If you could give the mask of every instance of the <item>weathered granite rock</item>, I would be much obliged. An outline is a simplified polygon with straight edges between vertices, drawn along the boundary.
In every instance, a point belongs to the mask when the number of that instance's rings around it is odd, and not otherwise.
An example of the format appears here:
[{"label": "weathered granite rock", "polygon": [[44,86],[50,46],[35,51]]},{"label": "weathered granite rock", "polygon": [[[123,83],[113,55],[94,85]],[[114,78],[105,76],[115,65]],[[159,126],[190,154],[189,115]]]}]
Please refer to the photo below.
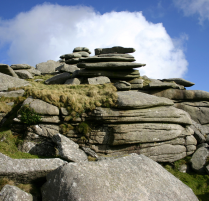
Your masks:
[{"label": "weathered granite rock", "polygon": [[78,51],[80,52],[75,52],[81,55],[81,57],[86,57],[84,58],[89,57],[89,53],[84,51]]},{"label": "weathered granite rock", "polygon": [[182,165],[178,168],[179,172],[186,173],[188,168],[189,167],[185,164]]},{"label": "weathered granite rock", "polygon": [[72,73],[77,70],[79,70],[79,69],[76,65],[72,65],[65,64],[61,65],[60,67],[58,67],[60,72],[65,72]]},{"label": "weathered granite rock", "polygon": [[177,145],[164,144],[164,145],[154,147],[144,148],[140,149],[140,154],[143,154],[148,157],[155,161],[162,162],[173,162],[181,159],[185,157],[186,157],[186,148],[185,146]]},{"label": "weathered granite rock", "polygon": [[45,81],[45,84],[64,84],[66,80],[67,80],[71,78],[71,74],[67,72],[63,73],[57,75],[53,77],[48,79],[48,80]]},{"label": "weathered granite rock", "polygon": [[88,78],[88,84],[95,85],[99,84],[103,84],[110,83],[111,82],[109,78],[105,76],[100,76],[98,77]]},{"label": "weathered granite rock", "polygon": [[137,78],[136,79],[130,80],[129,83],[131,83],[131,89],[139,89],[143,88],[143,81],[145,80]]},{"label": "weathered granite rock", "polygon": [[125,54],[113,53],[109,53],[107,54],[101,54],[96,56],[99,57],[118,57],[129,58],[133,58],[134,60],[134,56],[133,56],[129,54]]},{"label": "weathered granite rock", "polygon": [[165,82],[163,81],[168,82],[172,82],[173,81],[177,84],[178,84],[182,85],[186,87],[190,87],[194,85],[196,83],[193,83],[182,78],[170,78],[168,79],[164,79],[161,81]]},{"label": "weathered granite rock", "polygon": [[10,66],[13,70],[26,69],[31,69],[31,66],[27,64],[13,64]]},{"label": "weathered granite rock", "polygon": [[0,153],[0,177],[8,177],[8,178],[21,183],[29,183],[38,179],[44,178],[48,173],[67,163],[67,162],[57,158],[53,159],[12,159]]},{"label": "weathered granite rock", "polygon": [[5,64],[0,64],[0,73],[1,73],[14,77],[18,78],[17,74],[14,72],[14,71],[9,65]]},{"label": "weathered granite rock", "polygon": [[69,59],[65,60],[65,63],[68,64],[77,64],[79,62],[79,58],[71,58],[73,59]]},{"label": "weathered granite rock", "polygon": [[9,185],[5,185],[0,192],[0,200],[3,201],[33,201],[33,196],[30,194],[29,194],[15,186]]},{"label": "weathered granite rock", "polygon": [[26,86],[30,84],[26,81],[18,78],[19,77],[14,77],[1,73],[0,74],[0,91],[8,90],[8,88],[19,87]]},{"label": "weathered granite rock", "polygon": [[131,89],[131,84],[125,81],[121,81],[114,83],[114,86],[118,89],[116,90],[123,91],[127,91]]},{"label": "weathered granite rock", "polygon": [[127,70],[140,67],[147,65],[145,64],[138,63],[126,62],[98,62],[96,63],[79,63],[76,65],[80,68],[84,68],[88,70],[88,69],[97,70],[99,69],[104,70],[109,70],[113,71],[117,70],[121,71],[119,70]]},{"label": "weathered granite rock", "polygon": [[162,122],[167,123],[172,123],[185,124],[189,125],[192,124],[191,119],[187,112],[183,111],[171,106],[162,106],[160,107],[155,107],[144,109],[127,110],[123,110],[112,108],[104,108],[98,107],[92,112],[91,116],[93,116],[93,119],[96,120],[109,123],[125,123],[150,122],[154,123],[154,122],[158,123]]},{"label": "weathered granite rock", "polygon": [[202,147],[198,149],[197,149],[195,153],[193,155],[190,161],[191,161],[191,165],[193,169],[194,170],[199,173],[201,174],[205,173],[205,167],[206,161],[209,156],[209,152],[208,148]]},{"label": "weathered granite rock", "polygon": [[49,74],[54,73],[56,68],[59,66],[60,66],[60,62],[58,62],[51,60],[46,61],[48,62],[43,62],[36,65],[36,69],[42,73],[43,74]]},{"label": "weathered granite rock", "polygon": [[18,97],[23,96],[23,95],[25,91],[22,89],[15,91],[1,92],[0,93],[0,97],[4,96],[5,97]]},{"label": "weathered granite rock", "polygon": [[135,49],[133,48],[126,48],[119,46],[115,46],[111,48],[96,48],[95,51],[95,55],[105,54],[114,53],[124,54],[127,53],[131,53],[135,52]]},{"label": "weathered granite rock", "polygon": [[194,153],[195,149],[196,151],[196,146],[194,145],[189,145],[187,146],[186,147],[187,151],[187,155],[189,155],[193,153]]},{"label": "weathered granite rock", "polygon": [[79,150],[79,145],[73,142],[73,141],[66,137],[58,133],[59,134],[53,135],[52,139],[53,141],[53,142],[57,144],[57,149],[58,147],[60,157],[61,157],[66,160],[72,162],[83,162],[88,160],[86,154],[80,148]]},{"label": "weathered granite rock", "polygon": [[150,79],[151,81],[148,85],[148,87],[152,89],[165,88],[170,88],[179,89],[179,86],[175,83],[167,82],[163,82],[159,80],[154,79]]},{"label": "weathered granite rock", "polygon": [[209,99],[209,92],[204,91],[200,90],[189,90],[171,89],[165,89],[167,90],[159,91],[151,91],[150,93],[159,97],[165,97],[174,100],[185,100],[200,101],[204,101],[204,100],[208,101]]},{"label": "weathered granite rock", "polygon": [[93,56],[85,58],[80,58],[79,60],[83,62],[114,62],[112,61],[117,62],[132,62],[136,61],[133,57],[129,57],[115,56],[108,56],[108,55],[105,57]]},{"label": "weathered granite rock", "polygon": [[[193,135],[189,136],[187,136],[186,139],[185,145],[188,145],[186,146],[191,145],[197,145],[197,141]],[[195,149],[196,149],[196,148],[195,147]]]},{"label": "weathered granite rock", "polygon": [[72,79],[67,79],[64,84],[76,85],[80,85],[80,80],[77,78],[70,78]]},{"label": "weathered granite rock", "polygon": [[56,124],[60,123],[60,121],[59,116],[45,116],[41,115],[41,117],[40,122],[43,123],[52,123]]},{"label": "weathered granite rock", "polygon": [[148,94],[143,93],[134,91],[125,91],[123,92],[117,92],[118,96],[118,108],[129,109],[137,109],[153,107],[160,106],[170,106],[174,104],[173,101],[166,98],[162,98],[153,96]]},{"label": "weathered granite rock", "polygon": [[51,201],[72,200],[76,201],[80,200],[103,201],[112,200],[116,201],[127,200],[134,200],[153,201],[157,200],[164,201],[183,201],[187,200],[198,201],[197,197],[194,194],[191,189],[167,171],[161,166],[152,160],[143,155],[131,154],[131,155],[113,160],[104,160],[96,162],[82,164],[70,163],[54,171],[47,175],[47,182],[42,189],[42,201]]},{"label": "weathered granite rock", "polygon": [[99,70],[91,70],[83,69],[78,72],[78,76],[83,77],[92,77],[105,76],[109,78],[118,79],[128,80],[129,79],[138,78],[140,75],[138,70],[126,70],[120,71],[120,73],[119,74],[116,70],[115,72],[113,71],[109,72],[111,71]]},{"label": "weathered granite rock", "polygon": [[18,78],[25,79],[32,79],[33,77],[29,71],[25,70],[15,70],[15,73],[20,77]]},{"label": "weathered granite rock", "polygon": [[37,76],[41,75],[41,72],[35,68],[33,67],[32,67],[29,69],[26,70],[31,73],[33,76]]},{"label": "weathered granite rock", "polygon": [[77,47],[75,48],[74,48],[73,52],[80,52],[84,51],[89,53],[90,55],[91,53],[89,49],[90,48],[84,47]]},{"label": "weathered granite rock", "polygon": [[23,102],[22,106],[26,105],[30,105],[28,106],[33,109],[36,113],[46,115],[57,116],[59,115],[59,111],[58,107],[52,105],[43,101],[38,99],[34,99],[29,97],[30,98],[28,98]]},{"label": "weathered granite rock", "polygon": [[91,149],[87,147],[82,147],[82,148],[86,154],[87,154],[95,158],[98,158],[98,155]]},{"label": "weathered granite rock", "polygon": [[81,53],[80,55],[79,52],[77,52],[75,53],[68,54],[62,55],[60,57],[62,60],[63,58],[67,60],[67,59],[78,58],[82,57]]}]

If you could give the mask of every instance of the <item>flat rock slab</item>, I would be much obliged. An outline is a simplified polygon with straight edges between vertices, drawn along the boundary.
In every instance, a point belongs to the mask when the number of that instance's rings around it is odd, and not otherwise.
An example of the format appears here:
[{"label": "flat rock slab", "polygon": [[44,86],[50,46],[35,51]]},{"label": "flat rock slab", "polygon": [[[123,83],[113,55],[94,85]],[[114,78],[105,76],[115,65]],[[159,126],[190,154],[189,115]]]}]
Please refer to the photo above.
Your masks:
[{"label": "flat rock slab", "polygon": [[209,99],[209,92],[204,91],[200,90],[189,90],[171,89],[165,89],[167,90],[159,91],[151,91],[151,94],[155,95],[159,97],[165,97],[174,100],[185,100],[202,101],[208,101]]},{"label": "flat rock slab", "polygon": [[59,65],[60,67],[60,62],[58,62],[51,60],[46,61],[48,62],[43,62],[36,65],[36,69],[38,70],[43,74],[48,74],[53,73],[57,70],[55,70]]},{"label": "flat rock slab", "polygon": [[67,162],[57,158],[53,159],[12,159],[2,154],[0,154],[0,177],[7,177],[21,183],[29,183],[38,179],[43,178],[50,172],[65,164],[67,164]]},{"label": "flat rock slab", "polygon": [[74,52],[76,53],[72,53],[63,55],[60,56],[61,59],[65,58],[66,59],[78,58],[82,57],[81,53],[80,55],[79,52]]},{"label": "flat rock slab", "polygon": [[0,73],[1,73],[14,77],[18,78],[17,74],[14,72],[14,71],[9,65],[5,64],[0,64]]},{"label": "flat rock slab", "polygon": [[42,201],[53,201],[70,200],[79,201],[77,200],[105,201],[109,200],[120,201],[131,200],[136,201],[140,200],[145,201],[183,201],[187,200],[194,201],[199,201],[191,189],[157,163],[143,155],[132,154],[128,156],[111,160],[105,160],[82,164],[70,163],[54,171],[47,175],[47,183],[42,188]]},{"label": "flat rock slab", "polygon": [[94,85],[103,84],[110,83],[111,82],[109,78],[105,76],[100,76],[98,77],[88,78],[88,84]]},{"label": "flat rock slab", "polygon": [[75,65],[72,65],[64,64],[58,67],[60,72],[65,72],[72,73],[77,70],[81,70]]},{"label": "flat rock slab", "polygon": [[188,113],[184,111],[171,106],[162,106],[160,107],[154,107],[146,109],[125,110],[110,108],[103,108],[99,107],[95,109],[91,115],[95,120],[111,123],[121,123],[130,122],[128,123],[153,122],[151,123],[158,122],[170,123],[187,124],[189,125],[193,123],[192,122],[190,117]]},{"label": "flat rock slab", "polygon": [[115,71],[101,70],[91,70],[83,69],[78,72],[78,76],[83,77],[92,77],[105,76],[109,78],[122,79],[126,80],[136,78],[138,78],[140,75],[138,70],[124,70],[119,72],[121,73],[118,73],[118,71],[113,72]]},{"label": "flat rock slab", "polygon": [[23,95],[25,91],[21,89],[21,90],[14,91],[4,92],[0,92],[0,97],[4,96],[5,97],[18,97],[23,96]]},{"label": "flat rock slab", "polygon": [[15,73],[20,77],[18,78],[25,79],[32,79],[33,77],[29,71],[25,70],[15,70]]},{"label": "flat rock slab", "polygon": [[19,188],[15,186],[9,185],[5,185],[0,192],[0,200],[3,201],[33,201],[33,197],[32,195],[27,193]]},{"label": "flat rock slab", "polygon": [[171,78],[167,79],[163,79],[162,81],[164,82],[164,81],[168,82],[172,82],[173,81],[177,84],[178,84],[182,85],[186,87],[190,87],[196,84],[194,83],[193,83],[182,78]]},{"label": "flat rock slab", "polygon": [[67,80],[71,78],[71,74],[67,72],[63,73],[57,75],[53,77],[48,79],[48,80],[45,81],[45,84],[64,84],[66,80]]},{"label": "flat rock slab", "polygon": [[126,91],[122,92],[117,92],[118,96],[118,104],[117,102],[118,108],[127,109],[138,109],[151,107],[162,106],[170,106],[174,104],[173,101],[166,98],[155,97],[155,96],[139,92],[135,91]]},{"label": "flat rock slab", "polygon": [[18,78],[19,77],[14,77],[1,73],[0,74],[0,91],[8,90],[8,88],[19,87],[21,87],[29,85],[29,82],[26,81]]},{"label": "flat rock slab", "polygon": [[26,69],[30,69],[33,67],[27,64],[13,64],[10,66],[13,70]]},{"label": "flat rock slab", "polygon": [[73,52],[77,52],[84,51],[89,53],[90,55],[91,53],[89,49],[90,48],[84,47],[77,47],[75,48],[74,48]]},{"label": "flat rock slab", "polygon": [[80,68],[81,68],[97,70],[99,69],[104,70],[127,70],[140,67],[147,65],[145,64],[138,63],[126,62],[99,62],[95,63],[80,63],[76,65]]},{"label": "flat rock slab", "polygon": [[111,56],[108,56],[108,55],[105,57],[94,56],[85,58],[80,58],[79,60],[83,62],[132,62],[137,61],[133,58],[129,57]]},{"label": "flat rock slab", "polygon": [[124,54],[127,53],[132,53],[136,51],[134,48],[126,48],[119,46],[115,46],[111,48],[96,48],[95,51],[95,55],[105,54],[114,53]]},{"label": "flat rock slab", "polygon": [[96,56],[99,57],[117,57],[130,58],[134,59],[134,56],[130,55],[131,54],[127,54],[113,53],[110,53],[106,54],[101,54]]},{"label": "flat rock slab", "polygon": [[66,160],[70,162],[83,162],[88,161],[87,156],[83,150],[79,149],[79,145],[74,142],[68,138],[60,134],[55,134],[57,135],[53,135],[52,140],[55,144],[56,143],[58,148],[60,157],[61,157]]},{"label": "flat rock slab", "polygon": [[151,81],[148,85],[148,87],[152,89],[165,88],[170,88],[179,89],[179,86],[175,83],[167,82],[163,82],[159,80],[151,79],[150,79]]},{"label": "flat rock slab", "polygon": [[121,81],[114,83],[114,86],[118,89],[116,90],[123,91],[127,91],[131,89],[131,84],[125,81]]},{"label": "flat rock slab", "polygon": [[31,66],[31,68],[26,70],[31,73],[33,76],[37,76],[41,75],[41,72],[35,68]]}]

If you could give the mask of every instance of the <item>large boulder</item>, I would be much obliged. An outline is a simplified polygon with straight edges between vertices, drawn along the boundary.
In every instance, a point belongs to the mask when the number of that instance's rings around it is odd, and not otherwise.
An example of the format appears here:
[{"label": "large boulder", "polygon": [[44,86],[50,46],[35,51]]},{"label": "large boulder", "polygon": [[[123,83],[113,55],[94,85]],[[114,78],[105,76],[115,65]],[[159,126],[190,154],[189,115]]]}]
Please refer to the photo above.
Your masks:
[{"label": "large boulder", "polygon": [[126,48],[119,46],[115,46],[111,48],[96,48],[95,51],[95,55],[105,54],[114,53],[124,54],[127,53],[131,53],[135,52],[135,49],[133,48]]},{"label": "large boulder", "polygon": [[20,70],[25,69],[30,69],[33,67],[27,64],[13,64],[10,66],[13,70],[17,70],[22,69]]},{"label": "large boulder", "polygon": [[42,179],[50,172],[67,163],[67,162],[57,158],[53,159],[12,159],[0,153],[0,177],[8,177],[8,178],[21,183],[29,183],[38,179]]},{"label": "large boulder", "polygon": [[0,73],[0,91],[5,91],[9,89],[7,88],[20,87],[21,87],[29,85],[29,82],[26,81],[18,78],[17,77],[13,77],[2,73]]},{"label": "large boulder", "polygon": [[42,73],[43,74],[49,74],[54,73],[57,71],[55,70],[59,65],[60,67],[60,62],[58,62],[51,60],[46,61],[48,62],[43,62],[36,65],[36,69]]},{"label": "large boulder", "polygon": [[37,76],[41,75],[41,72],[35,68],[31,66],[31,68],[26,70],[31,73],[33,76]]},{"label": "large boulder", "polygon": [[42,188],[42,201],[51,201],[72,200],[76,201],[80,200],[103,201],[111,200],[118,201],[124,200],[163,201],[186,201],[184,200],[199,201],[191,189],[157,163],[143,155],[131,154],[131,155],[113,160],[103,160],[98,162],[84,163],[86,164],[71,163],[59,168],[47,175],[47,181]]},{"label": "large boulder", "polygon": [[66,80],[64,84],[73,85],[80,85],[80,80],[77,78],[72,78],[67,80]]},{"label": "large boulder", "polygon": [[166,98],[156,97],[152,95],[146,94],[141,92],[133,91],[126,91],[122,92],[117,92],[118,96],[118,104],[117,102],[118,108],[127,109],[137,109],[154,107],[159,106],[170,106],[174,104],[173,101]]},{"label": "large boulder", "polygon": [[32,195],[27,193],[15,186],[9,185],[5,185],[0,192],[0,200],[3,201],[32,201],[34,200]]},{"label": "large boulder", "polygon": [[0,64],[0,73],[6,74],[10,76],[18,78],[17,74],[14,72],[14,71],[9,65],[5,64]]},{"label": "large boulder", "polygon": [[25,79],[32,79],[33,77],[29,71],[25,70],[15,70],[15,73],[20,77],[18,78]]},{"label": "large boulder", "polygon": [[64,84],[66,81],[67,80],[71,78],[71,74],[67,72],[63,73],[57,75],[53,77],[48,79],[48,80],[45,81],[45,84]]}]

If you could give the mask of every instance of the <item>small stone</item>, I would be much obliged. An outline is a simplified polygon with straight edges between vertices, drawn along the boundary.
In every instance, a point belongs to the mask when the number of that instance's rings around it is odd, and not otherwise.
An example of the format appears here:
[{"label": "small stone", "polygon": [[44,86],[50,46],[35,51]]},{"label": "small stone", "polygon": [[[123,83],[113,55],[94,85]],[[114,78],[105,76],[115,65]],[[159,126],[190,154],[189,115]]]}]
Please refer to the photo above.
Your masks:
[{"label": "small stone", "polygon": [[131,89],[131,84],[125,81],[120,81],[118,82],[117,82],[113,85],[118,89],[116,90],[123,91],[127,91]]},{"label": "small stone", "polygon": [[186,164],[181,165],[178,169],[180,171],[178,172],[186,173],[187,169],[188,168]]}]

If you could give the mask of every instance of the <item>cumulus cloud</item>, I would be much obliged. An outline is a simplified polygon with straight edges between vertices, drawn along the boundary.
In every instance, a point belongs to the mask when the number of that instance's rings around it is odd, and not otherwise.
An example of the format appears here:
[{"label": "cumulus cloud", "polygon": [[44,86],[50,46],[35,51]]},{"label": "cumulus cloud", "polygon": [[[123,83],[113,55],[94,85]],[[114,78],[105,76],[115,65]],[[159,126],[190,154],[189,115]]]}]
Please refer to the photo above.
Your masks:
[{"label": "cumulus cloud", "polygon": [[173,0],[175,5],[181,9],[182,9],[185,15],[187,16],[195,14],[198,14],[199,16],[199,23],[202,24],[204,20],[209,20],[209,1],[207,0]]},{"label": "cumulus cloud", "polygon": [[48,4],[42,4],[31,9],[30,11],[18,14],[14,19],[8,20],[0,20],[0,48],[9,45],[8,54],[12,63],[26,63],[32,65],[51,59],[58,60],[60,55],[64,54],[71,53],[74,47],[85,46],[91,50],[94,56],[94,48],[102,48],[115,46],[134,47],[137,51],[133,53],[137,62],[146,63],[146,67],[139,69],[141,74],[146,74],[148,77],[157,78],[182,77],[185,73],[188,65],[183,50],[180,44],[185,39],[178,39],[178,43],[172,40],[161,23],[155,24],[147,21],[141,12],[112,12],[101,14],[97,12],[91,7],[79,6],[74,7],[70,6],[64,6]]}]

